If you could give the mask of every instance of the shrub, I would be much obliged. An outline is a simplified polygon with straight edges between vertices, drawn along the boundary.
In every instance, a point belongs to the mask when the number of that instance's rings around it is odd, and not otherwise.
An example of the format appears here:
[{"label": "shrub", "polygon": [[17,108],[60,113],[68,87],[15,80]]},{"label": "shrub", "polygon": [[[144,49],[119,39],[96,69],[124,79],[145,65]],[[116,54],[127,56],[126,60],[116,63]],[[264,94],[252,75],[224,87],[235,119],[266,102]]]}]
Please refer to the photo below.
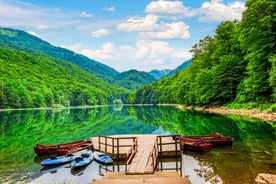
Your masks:
[{"label": "shrub", "polygon": [[273,112],[276,112],[276,103],[274,104],[270,107]]}]

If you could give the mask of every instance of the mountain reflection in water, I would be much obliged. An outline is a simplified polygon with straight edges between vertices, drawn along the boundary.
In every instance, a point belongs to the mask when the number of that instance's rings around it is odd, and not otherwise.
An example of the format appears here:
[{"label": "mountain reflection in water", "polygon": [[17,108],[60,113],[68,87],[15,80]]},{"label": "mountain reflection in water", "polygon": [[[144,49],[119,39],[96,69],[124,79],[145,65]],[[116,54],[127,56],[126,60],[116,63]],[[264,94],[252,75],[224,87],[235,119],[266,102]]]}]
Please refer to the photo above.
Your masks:
[{"label": "mountain reflection in water", "polygon": [[[0,112],[1,133],[0,146],[0,183],[25,183],[39,179],[43,179],[52,182],[61,180],[65,178],[69,182],[90,183],[94,179],[101,178],[105,171],[94,161],[86,168],[82,171],[73,175],[69,167],[62,167],[53,172],[40,172],[43,167],[38,164],[46,157],[37,157],[32,148],[38,143],[46,145],[74,141],[100,135],[129,134],[174,134],[179,132],[183,135],[205,135],[216,132],[233,137],[234,139],[233,146],[221,147],[215,147],[208,153],[183,152],[183,156],[181,161],[164,162],[164,166],[168,165],[175,167],[179,167],[182,176],[188,176],[192,183],[254,183],[254,180],[258,173],[267,173],[276,174],[276,159],[275,124],[269,124],[263,121],[237,116],[223,116],[192,111],[182,111],[173,107],[147,106],[125,106],[119,108],[110,106],[106,107],[56,110],[40,110],[10,111]],[[120,163],[119,165],[113,165],[105,169],[124,171],[124,164]]]}]

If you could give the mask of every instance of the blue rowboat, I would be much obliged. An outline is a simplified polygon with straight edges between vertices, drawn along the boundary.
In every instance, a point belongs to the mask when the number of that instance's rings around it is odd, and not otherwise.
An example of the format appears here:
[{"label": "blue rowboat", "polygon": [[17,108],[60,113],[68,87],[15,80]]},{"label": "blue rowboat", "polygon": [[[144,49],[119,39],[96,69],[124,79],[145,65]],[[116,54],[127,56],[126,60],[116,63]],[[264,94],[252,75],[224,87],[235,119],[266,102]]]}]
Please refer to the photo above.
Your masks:
[{"label": "blue rowboat", "polygon": [[81,155],[75,158],[71,163],[72,170],[73,169],[77,169],[84,166],[88,165],[89,163],[93,161],[94,157],[94,156],[91,150],[86,151],[88,152],[81,153]]},{"label": "blue rowboat", "polygon": [[74,157],[74,155],[66,155],[64,156],[52,156],[49,158],[41,162],[41,165],[44,166],[58,165],[66,163],[73,161]]},{"label": "blue rowboat", "polygon": [[95,150],[94,155],[94,157],[96,161],[100,163],[105,165],[112,164],[113,162],[112,158],[105,154],[100,152],[96,152]]}]

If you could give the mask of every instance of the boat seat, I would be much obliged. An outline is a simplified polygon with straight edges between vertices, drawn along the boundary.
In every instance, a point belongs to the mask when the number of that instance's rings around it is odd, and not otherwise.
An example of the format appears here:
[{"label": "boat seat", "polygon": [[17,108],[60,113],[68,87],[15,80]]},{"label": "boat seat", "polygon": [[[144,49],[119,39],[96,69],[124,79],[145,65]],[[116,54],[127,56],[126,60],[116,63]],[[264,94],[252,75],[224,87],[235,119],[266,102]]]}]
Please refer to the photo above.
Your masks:
[{"label": "boat seat", "polygon": [[83,157],[86,158],[90,157],[89,156],[89,154],[85,153],[84,153],[80,155]]}]

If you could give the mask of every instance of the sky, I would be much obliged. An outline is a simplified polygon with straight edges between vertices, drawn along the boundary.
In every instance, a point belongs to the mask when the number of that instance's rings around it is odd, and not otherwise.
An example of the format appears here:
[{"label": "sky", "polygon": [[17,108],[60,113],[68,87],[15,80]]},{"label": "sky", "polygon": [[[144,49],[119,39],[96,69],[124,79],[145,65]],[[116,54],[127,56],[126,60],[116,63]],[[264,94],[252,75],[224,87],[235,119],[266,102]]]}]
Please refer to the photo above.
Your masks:
[{"label": "sky", "polygon": [[132,0],[0,0],[0,27],[5,27],[23,30],[44,40],[55,46],[59,46],[84,55],[99,62],[107,65],[120,72],[126,71],[132,69],[148,72],[154,69],[174,69],[180,65],[185,61],[192,58],[191,47],[208,35],[213,36],[217,27],[222,21],[233,20],[241,20],[242,13],[245,9],[245,0]]}]

